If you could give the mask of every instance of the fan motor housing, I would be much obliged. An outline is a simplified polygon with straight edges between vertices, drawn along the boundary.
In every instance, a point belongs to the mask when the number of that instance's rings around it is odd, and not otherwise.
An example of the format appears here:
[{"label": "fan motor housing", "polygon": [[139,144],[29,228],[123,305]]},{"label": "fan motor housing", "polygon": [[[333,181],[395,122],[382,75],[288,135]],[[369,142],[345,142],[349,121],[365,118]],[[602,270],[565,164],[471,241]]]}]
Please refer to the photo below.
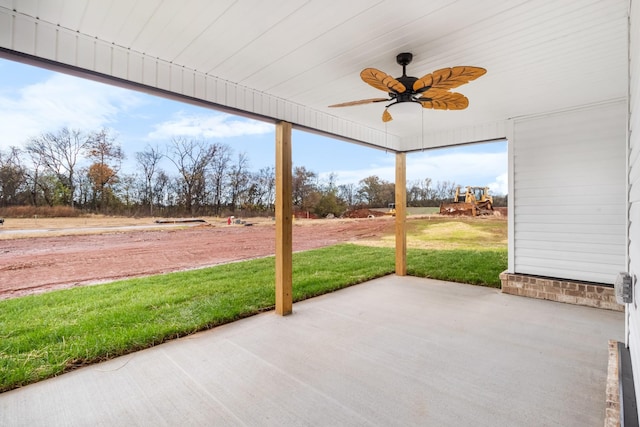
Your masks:
[{"label": "fan motor housing", "polygon": [[410,63],[411,63],[413,57],[412,53],[410,53],[404,52],[406,53],[401,53],[397,55],[396,60],[398,64],[404,67]]}]

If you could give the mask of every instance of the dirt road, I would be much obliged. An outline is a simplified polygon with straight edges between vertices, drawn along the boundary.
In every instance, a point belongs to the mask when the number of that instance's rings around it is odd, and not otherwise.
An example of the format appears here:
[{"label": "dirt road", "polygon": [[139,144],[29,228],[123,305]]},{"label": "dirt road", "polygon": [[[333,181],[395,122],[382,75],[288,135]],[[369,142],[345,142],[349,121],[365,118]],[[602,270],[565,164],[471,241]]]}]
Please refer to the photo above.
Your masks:
[{"label": "dirt road", "polygon": [[[130,231],[98,234],[29,238],[0,240],[0,299],[4,299],[52,290],[108,281],[116,279],[170,272],[271,255],[275,252],[275,231],[273,223],[248,227],[239,225],[225,226],[201,226],[177,230]],[[294,251],[305,250],[339,243],[378,237],[393,230],[393,220],[389,218],[358,220],[302,220],[295,222],[293,230],[293,241]]]}]

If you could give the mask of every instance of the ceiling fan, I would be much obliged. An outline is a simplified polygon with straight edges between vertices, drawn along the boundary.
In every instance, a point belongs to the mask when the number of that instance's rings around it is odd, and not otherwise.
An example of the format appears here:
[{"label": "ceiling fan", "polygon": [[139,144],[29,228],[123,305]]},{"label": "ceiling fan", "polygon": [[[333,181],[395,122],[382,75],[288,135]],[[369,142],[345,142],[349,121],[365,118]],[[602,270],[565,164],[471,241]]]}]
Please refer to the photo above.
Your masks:
[{"label": "ceiling fan", "polygon": [[450,90],[475,79],[487,73],[484,68],[467,66],[457,66],[437,70],[420,78],[413,77],[406,74],[406,67],[412,60],[414,56],[410,53],[399,53],[396,58],[397,63],[403,67],[403,73],[401,77],[395,78],[375,68],[365,68],[360,74],[363,81],[375,88],[388,93],[388,98],[373,98],[331,105],[328,107],[342,107],[381,102],[392,102],[386,106],[382,116],[383,122],[388,122],[393,119],[387,108],[394,105],[407,102],[418,103],[424,108],[444,110],[462,110],[468,107],[469,101],[467,97],[459,93]]}]

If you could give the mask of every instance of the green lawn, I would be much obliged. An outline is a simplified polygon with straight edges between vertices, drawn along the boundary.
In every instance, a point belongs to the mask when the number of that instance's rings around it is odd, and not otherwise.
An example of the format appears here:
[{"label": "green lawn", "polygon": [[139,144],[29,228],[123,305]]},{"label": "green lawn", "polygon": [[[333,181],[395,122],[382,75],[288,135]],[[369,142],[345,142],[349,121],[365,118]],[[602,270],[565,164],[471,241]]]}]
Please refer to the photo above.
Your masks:
[{"label": "green lawn", "polygon": [[[107,359],[271,309],[274,303],[274,259],[270,257],[198,270],[127,280],[0,301],[0,391],[5,391],[65,372],[79,366]],[[294,302],[389,274],[394,271],[394,252],[392,248],[344,244],[335,246],[294,254]],[[441,251],[413,249],[408,252],[408,270],[411,275],[491,286],[499,286],[498,274],[506,268],[506,250],[461,250]]]},{"label": "green lawn", "polygon": [[[498,251],[507,249],[507,220],[502,218],[488,217],[479,218],[434,216],[425,218],[408,218],[406,225],[407,233],[407,247],[411,249],[446,250],[461,250],[482,251],[493,250]],[[395,248],[395,234],[388,234],[381,237],[377,237],[367,240],[360,240],[356,243],[368,246]]]},{"label": "green lawn", "polygon": [[423,277],[469,284],[500,288],[499,274],[507,269],[507,249],[489,250],[428,250],[414,249],[407,252],[407,273],[412,276]]}]

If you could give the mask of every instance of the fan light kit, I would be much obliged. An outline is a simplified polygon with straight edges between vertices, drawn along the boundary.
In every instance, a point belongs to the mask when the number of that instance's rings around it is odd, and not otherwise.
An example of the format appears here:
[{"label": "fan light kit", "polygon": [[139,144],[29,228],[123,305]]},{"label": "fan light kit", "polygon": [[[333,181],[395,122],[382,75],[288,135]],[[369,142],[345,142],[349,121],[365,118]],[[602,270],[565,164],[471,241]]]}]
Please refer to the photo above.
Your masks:
[{"label": "fan light kit", "polygon": [[403,121],[415,119],[418,115],[421,109],[421,104],[418,102],[409,101],[411,102],[397,102],[392,104],[387,107],[389,114],[393,116],[393,120],[402,122]]},{"label": "fan light kit", "polygon": [[484,68],[467,66],[457,66],[437,70],[420,78],[413,77],[406,74],[406,67],[412,60],[414,56],[410,53],[399,53],[396,58],[397,63],[403,67],[403,73],[401,77],[395,78],[375,68],[365,68],[360,74],[363,81],[377,89],[387,92],[389,98],[374,98],[331,105],[328,107],[343,107],[382,102],[391,102],[385,108],[382,117],[383,123],[393,120],[388,107],[395,106],[394,111],[404,103],[418,104],[423,108],[446,110],[464,110],[469,104],[468,98],[460,93],[452,92],[450,90],[475,79],[487,73]]}]

